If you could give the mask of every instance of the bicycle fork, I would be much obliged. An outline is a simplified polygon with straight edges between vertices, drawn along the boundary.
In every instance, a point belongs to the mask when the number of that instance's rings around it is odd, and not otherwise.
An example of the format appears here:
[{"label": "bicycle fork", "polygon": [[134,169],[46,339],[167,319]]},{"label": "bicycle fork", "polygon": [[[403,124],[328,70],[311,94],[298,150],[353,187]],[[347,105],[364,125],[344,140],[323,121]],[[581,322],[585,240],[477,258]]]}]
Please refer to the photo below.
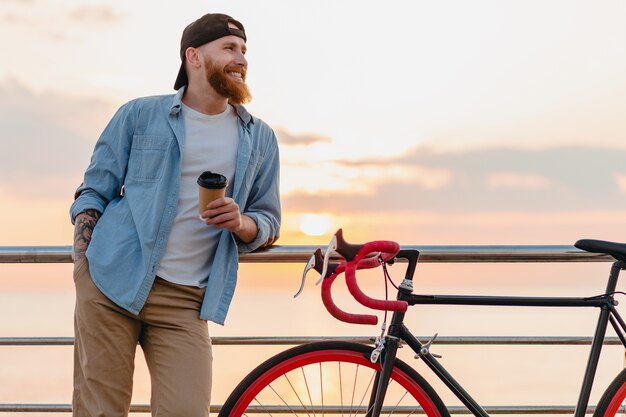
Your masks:
[{"label": "bicycle fork", "polygon": [[382,407],[389,383],[394,365],[399,344],[399,338],[394,336],[386,335],[384,338],[384,347],[379,360],[382,362],[381,371],[376,373],[369,401],[367,413],[365,417],[379,417],[382,409]]}]

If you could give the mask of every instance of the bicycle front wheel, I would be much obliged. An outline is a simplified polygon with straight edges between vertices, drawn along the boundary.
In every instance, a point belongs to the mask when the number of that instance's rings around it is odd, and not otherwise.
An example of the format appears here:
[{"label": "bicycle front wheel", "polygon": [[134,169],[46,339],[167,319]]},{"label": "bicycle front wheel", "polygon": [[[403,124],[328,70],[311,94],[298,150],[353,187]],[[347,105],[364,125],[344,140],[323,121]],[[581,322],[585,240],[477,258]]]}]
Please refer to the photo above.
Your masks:
[{"label": "bicycle front wheel", "polygon": [[[318,342],[292,348],[269,359],[255,369],[239,384],[228,398],[220,412],[219,417],[290,415],[309,416],[366,416],[376,375],[382,367],[368,359],[373,347],[347,342]],[[401,360],[396,359],[381,414],[387,416],[425,414],[430,417],[449,417],[449,413],[439,397],[428,383],[413,369]]]},{"label": "bicycle front wheel", "polygon": [[626,369],[623,369],[612,382],[602,396],[594,413],[594,417],[613,417],[619,414],[625,414],[626,410]]}]

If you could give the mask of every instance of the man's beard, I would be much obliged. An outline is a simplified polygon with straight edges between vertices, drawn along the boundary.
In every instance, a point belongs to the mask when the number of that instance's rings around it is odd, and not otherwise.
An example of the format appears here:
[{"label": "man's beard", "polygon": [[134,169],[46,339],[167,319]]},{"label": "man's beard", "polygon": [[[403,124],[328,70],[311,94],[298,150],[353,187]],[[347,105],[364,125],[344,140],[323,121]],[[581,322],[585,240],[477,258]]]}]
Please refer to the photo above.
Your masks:
[{"label": "man's beard", "polygon": [[[238,104],[244,104],[249,102],[252,98],[248,88],[245,82],[246,74],[246,68],[241,66],[233,65],[227,65],[222,68],[218,68],[210,59],[205,60],[206,76],[209,83],[217,93],[224,97],[228,98],[231,103]],[[238,72],[242,76],[241,81],[237,81],[233,80],[229,77],[228,72]]]}]

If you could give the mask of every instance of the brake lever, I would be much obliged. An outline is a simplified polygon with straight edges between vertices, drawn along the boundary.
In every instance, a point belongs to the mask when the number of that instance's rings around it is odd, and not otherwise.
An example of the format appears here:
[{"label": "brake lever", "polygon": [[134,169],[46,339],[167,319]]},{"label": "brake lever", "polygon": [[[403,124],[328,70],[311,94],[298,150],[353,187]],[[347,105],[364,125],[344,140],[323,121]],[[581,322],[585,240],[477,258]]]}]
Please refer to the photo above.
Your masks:
[{"label": "brake lever", "polygon": [[303,271],[301,283],[300,287],[296,294],[295,293],[294,298],[298,297],[304,289],[305,281],[308,271],[315,268],[316,266],[316,257],[315,252],[310,258],[308,262]]},{"label": "brake lever", "polygon": [[326,276],[326,273],[328,269],[328,265],[331,253],[335,251],[337,248],[337,238],[334,234],[325,252],[323,260],[323,266],[320,278],[316,283],[315,285],[319,285]]}]

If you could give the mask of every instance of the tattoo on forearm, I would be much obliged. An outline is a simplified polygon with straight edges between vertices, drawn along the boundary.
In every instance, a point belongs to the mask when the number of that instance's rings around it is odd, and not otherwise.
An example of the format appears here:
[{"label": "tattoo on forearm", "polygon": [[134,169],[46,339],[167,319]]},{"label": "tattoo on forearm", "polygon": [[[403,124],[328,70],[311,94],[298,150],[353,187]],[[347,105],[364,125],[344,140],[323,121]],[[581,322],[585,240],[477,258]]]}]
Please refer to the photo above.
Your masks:
[{"label": "tattoo on forearm", "polygon": [[93,230],[101,215],[97,210],[89,209],[77,216],[75,220],[74,239],[74,245],[73,250],[75,258],[76,259],[84,255],[91,240]]}]

